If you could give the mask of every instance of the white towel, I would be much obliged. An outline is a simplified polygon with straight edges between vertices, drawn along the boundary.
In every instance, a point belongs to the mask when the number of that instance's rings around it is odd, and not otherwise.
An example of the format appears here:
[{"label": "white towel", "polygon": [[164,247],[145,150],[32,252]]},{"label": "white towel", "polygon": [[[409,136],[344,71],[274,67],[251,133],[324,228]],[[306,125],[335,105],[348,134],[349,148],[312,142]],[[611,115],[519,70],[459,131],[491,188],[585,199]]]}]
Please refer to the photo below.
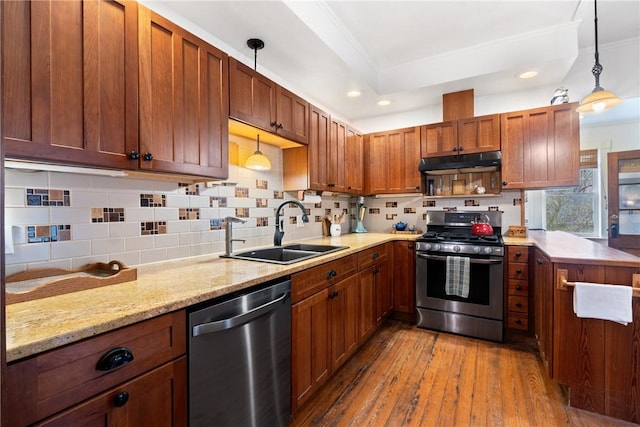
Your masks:
[{"label": "white towel", "polygon": [[577,316],[583,318],[593,318],[613,321],[621,324],[625,326],[633,321],[632,306],[632,288],[629,286],[598,284],[581,282],[576,282],[573,298],[574,311]]},{"label": "white towel", "polygon": [[455,295],[464,298],[468,298],[469,293],[470,259],[467,257],[447,256],[446,261],[446,280],[445,293],[448,295]]}]

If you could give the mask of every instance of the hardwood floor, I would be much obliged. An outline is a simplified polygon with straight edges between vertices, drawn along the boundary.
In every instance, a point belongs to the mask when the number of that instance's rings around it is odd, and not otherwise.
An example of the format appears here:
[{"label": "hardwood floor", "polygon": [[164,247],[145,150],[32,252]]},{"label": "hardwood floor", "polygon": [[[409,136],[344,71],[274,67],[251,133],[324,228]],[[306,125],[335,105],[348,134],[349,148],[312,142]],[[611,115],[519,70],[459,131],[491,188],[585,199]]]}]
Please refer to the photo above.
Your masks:
[{"label": "hardwood floor", "polygon": [[340,370],[295,416],[289,426],[536,426],[606,426],[617,427],[637,425],[567,407],[561,389],[546,377],[541,360],[532,344],[500,344],[421,329],[401,322],[388,320],[370,341],[343,366]]}]

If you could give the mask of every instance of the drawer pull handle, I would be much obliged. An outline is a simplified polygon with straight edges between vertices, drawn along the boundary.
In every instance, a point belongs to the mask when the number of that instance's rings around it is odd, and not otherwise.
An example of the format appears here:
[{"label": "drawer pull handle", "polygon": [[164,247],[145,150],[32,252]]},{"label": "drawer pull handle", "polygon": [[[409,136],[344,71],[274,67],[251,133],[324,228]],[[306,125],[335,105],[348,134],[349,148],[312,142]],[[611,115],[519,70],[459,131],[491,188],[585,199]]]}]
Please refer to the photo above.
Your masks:
[{"label": "drawer pull handle", "polygon": [[518,269],[514,272],[517,274],[521,274],[522,272],[522,270],[520,269]]},{"label": "drawer pull handle", "polygon": [[519,308],[523,306],[522,305],[520,302],[516,302],[518,303],[515,303],[515,306]]},{"label": "drawer pull handle", "polygon": [[521,291],[522,290],[522,286],[520,285],[516,285],[515,289],[518,291]]},{"label": "drawer pull handle", "polygon": [[326,276],[328,280],[336,277],[337,276],[337,272],[334,270],[332,269],[328,271]]},{"label": "drawer pull handle", "polygon": [[379,258],[379,254],[376,252],[372,254],[372,259],[374,259],[374,260],[378,258]]},{"label": "drawer pull handle", "polygon": [[517,251],[519,252],[515,252],[515,257],[520,257],[522,255],[521,252]]},{"label": "drawer pull handle", "polygon": [[125,391],[123,391],[115,396],[113,400],[114,405],[117,407],[121,407],[125,405],[128,401],[129,397],[129,393]]},{"label": "drawer pull handle", "polygon": [[118,347],[110,350],[101,357],[96,366],[96,370],[107,371],[118,368],[125,365],[134,360],[134,357],[132,353],[128,348],[124,347]]},{"label": "drawer pull handle", "polygon": [[517,325],[521,325],[522,323],[521,319],[516,319],[515,322]]}]

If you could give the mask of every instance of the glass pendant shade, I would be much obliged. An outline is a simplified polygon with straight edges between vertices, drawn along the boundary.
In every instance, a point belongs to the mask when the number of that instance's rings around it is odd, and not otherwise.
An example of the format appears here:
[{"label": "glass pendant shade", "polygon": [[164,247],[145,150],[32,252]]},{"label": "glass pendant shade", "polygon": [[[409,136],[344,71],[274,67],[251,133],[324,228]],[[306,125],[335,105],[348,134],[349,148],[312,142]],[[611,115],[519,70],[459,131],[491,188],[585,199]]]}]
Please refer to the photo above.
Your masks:
[{"label": "glass pendant shade", "polygon": [[259,134],[257,137],[257,144],[256,151],[249,157],[247,159],[245,163],[245,167],[249,169],[261,171],[267,170],[271,170],[271,163],[269,159],[259,150]]},{"label": "glass pendant shade", "polygon": [[599,79],[602,72],[603,68],[599,61],[598,40],[597,0],[594,0],[594,17],[595,39],[595,56],[594,54],[595,63],[592,69],[592,73],[595,79],[595,86],[592,92],[583,99],[576,111],[582,113],[595,112],[599,112],[617,105],[621,103],[622,99],[618,97],[610,91],[605,90],[600,86]]},{"label": "glass pendant shade", "polygon": [[590,112],[598,112],[615,106],[621,103],[623,100],[611,92],[601,88],[597,88],[584,98],[577,109],[577,112],[583,113]]}]

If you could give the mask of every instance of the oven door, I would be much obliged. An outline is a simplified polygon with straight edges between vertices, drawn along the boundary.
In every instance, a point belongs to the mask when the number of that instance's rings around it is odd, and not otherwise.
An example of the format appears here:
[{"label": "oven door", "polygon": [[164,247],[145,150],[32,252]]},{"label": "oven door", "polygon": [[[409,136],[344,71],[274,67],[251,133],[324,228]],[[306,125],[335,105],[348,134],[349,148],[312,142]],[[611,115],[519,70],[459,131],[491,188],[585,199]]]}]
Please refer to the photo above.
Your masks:
[{"label": "oven door", "polygon": [[416,305],[419,307],[492,319],[503,320],[503,257],[492,257],[470,256],[470,271],[469,294],[468,298],[463,298],[453,295],[447,295],[445,291],[446,275],[446,256],[438,254],[431,254],[427,252],[416,252]]}]

